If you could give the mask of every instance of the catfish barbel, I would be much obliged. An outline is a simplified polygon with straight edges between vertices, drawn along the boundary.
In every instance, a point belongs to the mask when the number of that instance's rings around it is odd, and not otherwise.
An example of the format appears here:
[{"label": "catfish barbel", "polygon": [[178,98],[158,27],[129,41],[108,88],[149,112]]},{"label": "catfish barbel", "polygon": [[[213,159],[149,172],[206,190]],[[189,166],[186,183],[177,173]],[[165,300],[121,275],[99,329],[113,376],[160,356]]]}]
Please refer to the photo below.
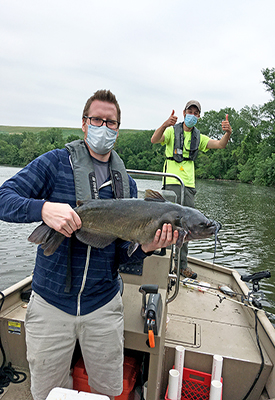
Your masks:
[{"label": "catfish barbel", "polygon": [[[139,244],[146,244],[152,242],[158,229],[162,229],[163,223],[172,224],[173,231],[178,229],[179,235],[176,246],[180,248],[184,242],[196,239],[204,239],[217,234],[222,225],[214,220],[209,220],[206,216],[196,209],[184,206],[165,200],[160,193],[152,190],[146,190],[144,200],[135,198],[125,199],[94,199],[81,203],[74,209],[79,216],[82,222],[82,227],[74,233],[78,240],[86,244],[96,248],[104,248],[118,238],[131,242],[128,249],[128,255],[131,256]],[[43,223],[33,231],[28,240],[33,243],[40,244],[46,256],[52,255],[66,237]]]}]

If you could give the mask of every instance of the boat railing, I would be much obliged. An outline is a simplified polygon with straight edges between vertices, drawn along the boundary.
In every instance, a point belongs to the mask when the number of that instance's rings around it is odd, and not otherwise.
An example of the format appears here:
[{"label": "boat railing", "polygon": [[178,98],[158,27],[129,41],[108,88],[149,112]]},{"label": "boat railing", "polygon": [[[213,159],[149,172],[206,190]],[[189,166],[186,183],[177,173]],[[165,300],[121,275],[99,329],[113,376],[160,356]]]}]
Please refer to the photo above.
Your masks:
[{"label": "boat railing", "polygon": [[167,173],[161,172],[151,171],[137,170],[131,169],[127,169],[127,172],[130,174],[140,175],[147,176],[169,177],[173,178],[179,181],[179,182],[181,186],[181,205],[183,205],[184,197],[184,184],[181,178],[174,174]]},{"label": "boat railing", "polygon": [[[167,303],[172,302],[177,297],[179,289],[180,277],[180,254],[178,257],[177,264],[176,273],[173,272],[173,262],[175,255],[175,245],[172,245],[171,248],[170,267],[168,277],[168,293],[174,286],[174,291],[172,295],[167,298]],[[181,178],[174,174],[162,172],[150,171],[127,169],[127,173],[134,175],[148,176],[163,177],[170,177],[178,180],[181,187],[181,205],[183,205],[184,199],[184,184]]]}]

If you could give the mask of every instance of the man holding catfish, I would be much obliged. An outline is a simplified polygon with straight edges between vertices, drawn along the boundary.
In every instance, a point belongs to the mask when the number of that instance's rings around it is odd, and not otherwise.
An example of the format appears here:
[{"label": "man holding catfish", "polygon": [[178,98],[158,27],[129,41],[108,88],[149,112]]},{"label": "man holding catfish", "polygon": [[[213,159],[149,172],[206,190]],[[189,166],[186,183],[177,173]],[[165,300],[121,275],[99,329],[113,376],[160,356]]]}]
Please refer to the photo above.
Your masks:
[{"label": "man holding catfish", "polygon": [[[0,218],[8,222],[27,223],[42,221],[49,227],[61,234],[62,239],[61,243],[52,255],[46,256],[42,248],[38,246],[32,286],[33,291],[28,305],[25,324],[26,332],[27,354],[31,375],[31,389],[34,400],[44,400],[54,386],[71,388],[70,369],[71,361],[77,338],[81,348],[92,392],[108,395],[110,399],[121,394],[123,387],[123,309],[117,276],[119,264],[130,260],[127,251],[130,243],[119,238],[102,249],[88,245],[77,239],[73,233],[81,229],[82,223],[78,214],[74,211],[77,201],[96,199],[126,198],[137,197],[136,183],[126,172],[125,166],[113,148],[118,134],[121,117],[120,108],[115,96],[110,91],[100,90],[87,100],[82,117],[82,129],[84,133],[84,139],[67,144],[66,148],[53,150],[37,158],[1,186],[0,191]],[[157,229],[153,241],[137,246],[130,259],[139,261],[149,255],[156,249],[169,246],[178,240],[178,230],[173,231],[171,224],[164,223],[161,229]]]}]

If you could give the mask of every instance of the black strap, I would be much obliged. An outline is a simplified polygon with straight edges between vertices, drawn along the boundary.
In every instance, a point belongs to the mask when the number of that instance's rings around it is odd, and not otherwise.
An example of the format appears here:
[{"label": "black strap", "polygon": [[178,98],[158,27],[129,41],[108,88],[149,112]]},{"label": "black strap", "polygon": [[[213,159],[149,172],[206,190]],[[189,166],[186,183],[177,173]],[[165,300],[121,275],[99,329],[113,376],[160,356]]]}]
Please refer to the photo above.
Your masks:
[{"label": "black strap", "polygon": [[166,157],[167,160],[171,160],[180,163],[178,162],[187,161],[193,161],[189,158],[183,157],[182,161],[177,161],[172,157]]},{"label": "black strap", "polygon": [[71,267],[71,262],[72,244],[72,239],[70,236],[68,244],[67,264],[66,281],[66,286],[64,292],[66,293],[70,293],[71,287],[72,274]]},{"label": "black strap", "polygon": [[[164,176],[163,183],[163,188],[165,191],[166,183],[166,176]],[[165,160],[165,166],[164,171],[166,174],[167,168],[167,163]]]}]

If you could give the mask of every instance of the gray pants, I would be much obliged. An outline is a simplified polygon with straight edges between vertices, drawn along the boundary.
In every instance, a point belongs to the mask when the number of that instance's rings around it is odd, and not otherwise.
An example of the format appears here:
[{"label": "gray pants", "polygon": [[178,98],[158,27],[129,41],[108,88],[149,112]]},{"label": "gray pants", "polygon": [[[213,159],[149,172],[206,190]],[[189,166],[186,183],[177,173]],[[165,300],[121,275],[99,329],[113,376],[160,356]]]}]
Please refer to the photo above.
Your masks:
[{"label": "gray pants", "polygon": [[47,303],[41,296],[33,292],[28,305],[25,322],[26,332],[27,356],[29,363],[31,375],[31,390],[34,400],[45,400],[52,388],[57,387],[72,388],[72,383],[70,377],[70,366],[76,340],[78,338],[82,352],[90,386],[99,392],[110,396],[118,396],[122,392],[123,386],[123,333],[124,329],[123,316],[123,306],[120,292],[110,302],[98,309],[86,315],[76,316],[68,314]]},{"label": "gray pants", "polygon": [[[190,207],[195,208],[195,199],[196,189],[194,188],[188,187],[184,187],[184,196],[183,203],[182,205]],[[180,250],[180,268],[184,270],[187,266],[188,243],[189,242],[185,242]],[[165,185],[165,190],[170,190],[175,192],[177,196],[177,203],[181,205],[181,186],[176,184],[167,184],[169,185]],[[177,264],[179,250],[176,247],[175,263]]]}]

